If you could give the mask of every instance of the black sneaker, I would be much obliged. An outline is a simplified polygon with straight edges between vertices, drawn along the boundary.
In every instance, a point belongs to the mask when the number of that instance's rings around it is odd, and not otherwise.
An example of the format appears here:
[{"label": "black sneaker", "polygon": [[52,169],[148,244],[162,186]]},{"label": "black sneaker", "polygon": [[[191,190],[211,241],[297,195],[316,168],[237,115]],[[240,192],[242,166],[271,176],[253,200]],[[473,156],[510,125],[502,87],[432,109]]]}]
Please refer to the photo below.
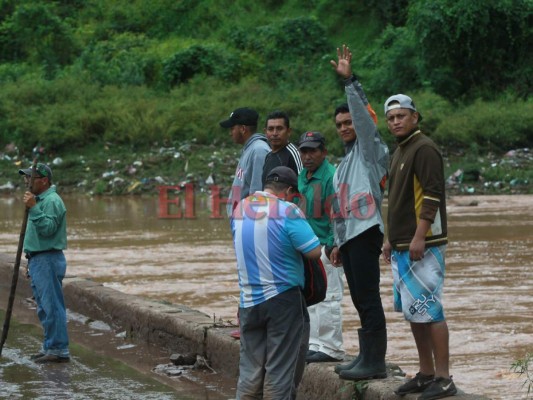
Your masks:
[{"label": "black sneaker", "polygon": [[70,361],[70,357],[63,357],[55,355],[48,354],[41,357],[34,359],[33,361],[38,364],[55,363],[65,363]]},{"label": "black sneaker", "polygon": [[427,388],[433,383],[434,379],[434,375],[425,375],[419,372],[418,372],[415,377],[405,383],[396,389],[394,392],[396,395],[403,396],[410,393],[415,393],[424,392],[426,388]]},{"label": "black sneaker", "polygon": [[434,381],[427,388],[417,400],[433,400],[455,395],[458,392],[454,384],[451,375],[450,378],[439,377],[434,379]]},{"label": "black sneaker", "polygon": [[46,354],[44,353],[38,352],[40,353],[38,353],[31,355],[30,356],[30,360],[34,360],[38,358],[42,357]]}]

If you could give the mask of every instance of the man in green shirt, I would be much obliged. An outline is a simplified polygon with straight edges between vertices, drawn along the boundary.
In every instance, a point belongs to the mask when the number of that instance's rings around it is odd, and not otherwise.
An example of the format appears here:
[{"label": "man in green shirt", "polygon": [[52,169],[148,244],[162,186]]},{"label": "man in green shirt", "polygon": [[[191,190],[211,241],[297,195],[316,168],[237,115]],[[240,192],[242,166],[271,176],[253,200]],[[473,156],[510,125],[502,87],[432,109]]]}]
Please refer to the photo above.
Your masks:
[{"label": "man in green shirt", "polygon": [[341,303],[343,291],[342,269],[334,267],[328,259],[334,248],[334,236],[332,226],[330,222],[330,212],[331,202],[335,192],[332,184],[335,168],[326,160],[327,150],[325,144],[325,138],[318,132],[306,132],[300,137],[299,148],[304,168],[300,173],[298,179],[298,189],[302,197],[300,201],[300,208],[305,212],[307,220],[323,246],[323,251],[321,260],[324,265],[327,275],[328,286],[325,300],[308,308],[310,319],[310,332],[309,349],[306,359],[307,363],[318,362],[331,362],[343,360],[345,353],[343,348]]},{"label": "man in green shirt", "polygon": [[61,198],[56,191],[56,186],[52,184],[52,171],[48,165],[40,163],[35,166],[33,185],[29,187],[33,168],[19,170],[19,174],[23,175],[29,190],[24,193],[23,200],[29,211],[24,246],[24,251],[28,260],[28,266],[34,298],[37,304],[37,314],[44,331],[44,339],[40,351],[31,357],[36,363],[68,362],[70,358],[67,328],[66,311],[62,288],[62,283],[66,270],[66,261],[63,251],[67,247],[66,224],[66,208]]}]

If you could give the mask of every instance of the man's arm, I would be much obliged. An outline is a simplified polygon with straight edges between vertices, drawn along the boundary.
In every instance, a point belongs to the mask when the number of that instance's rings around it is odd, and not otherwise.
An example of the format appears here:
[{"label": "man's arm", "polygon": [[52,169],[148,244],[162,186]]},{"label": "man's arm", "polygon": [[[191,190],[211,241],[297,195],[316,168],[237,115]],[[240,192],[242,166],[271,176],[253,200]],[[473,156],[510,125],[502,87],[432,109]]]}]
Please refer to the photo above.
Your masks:
[{"label": "man's arm", "polygon": [[410,259],[414,261],[420,260],[424,257],[425,247],[425,237],[431,226],[431,222],[424,219],[420,219],[414,236],[410,244],[409,249]]},{"label": "man's arm", "polygon": [[57,231],[64,216],[66,211],[62,203],[58,201],[47,200],[46,204],[41,207],[30,207],[28,219],[31,220],[40,236],[48,237],[54,235]]},{"label": "man's arm", "polygon": [[249,193],[252,194],[263,189],[263,170],[266,156],[269,152],[269,149],[258,148],[254,150],[253,158],[252,173],[250,179],[250,186]]},{"label": "man's arm", "polygon": [[318,245],[318,246],[311,250],[305,253],[302,253],[305,258],[315,260],[319,259],[321,256],[321,245]]},{"label": "man's arm", "polygon": [[287,217],[285,221],[285,226],[292,244],[294,248],[302,254],[305,258],[314,259],[319,259],[321,255],[321,246],[318,238],[305,218],[304,214],[298,206],[291,204],[291,211],[287,210]]},{"label": "man's arm", "polygon": [[338,75],[344,78],[348,104],[354,127],[356,131],[358,144],[365,159],[373,161],[376,157],[375,146],[375,138],[380,136],[376,126],[377,118],[374,111],[370,106],[360,83],[352,72],[351,64],[352,54],[347,46],[343,45],[342,49],[337,49],[338,62],[331,60],[330,62],[335,69]]},{"label": "man's arm", "polygon": [[422,188],[423,195],[420,213],[416,231],[409,247],[411,260],[419,260],[423,258],[425,249],[425,238],[433,223],[440,207],[440,200],[443,194],[444,180],[443,164],[441,155],[435,148],[428,146],[423,146],[417,152],[414,162],[414,168],[415,174]]}]

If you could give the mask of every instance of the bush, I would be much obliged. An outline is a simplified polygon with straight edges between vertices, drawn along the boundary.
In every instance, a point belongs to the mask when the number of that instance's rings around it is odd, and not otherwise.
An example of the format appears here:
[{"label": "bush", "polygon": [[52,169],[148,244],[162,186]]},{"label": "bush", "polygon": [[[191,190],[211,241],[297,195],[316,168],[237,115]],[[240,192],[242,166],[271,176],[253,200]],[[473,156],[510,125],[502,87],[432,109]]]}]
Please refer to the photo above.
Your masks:
[{"label": "bush", "polygon": [[42,65],[45,69],[47,78],[53,77],[59,68],[72,62],[77,55],[78,47],[74,39],[71,26],[57,15],[54,3],[29,2],[25,4],[20,4],[12,9],[12,13],[3,20],[0,26],[0,61],[17,62],[25,60]]},{"label": "bush", "polygon": [[439,144],[449,148],[460,148],[467,149],[472,146],[476,146],[483,150],[489,150],[497,152],[502,152],[513,148],[533,145],[533,136],[530,131],[533,124],[533,103],[526,101],[503,99],[497,102],[489,102],[478,100],[471,105],[458,109],[451,115],[445,116],[435,132],[434,137]]},{"label": "bush", "polygon": [[409,9],[409,17],[407,26],[413,33],[420,55],[419,61],[423,69],[423,76],[437,93],[456,102],[460,98],[471,99],[481,95],[487,98],[493,98],[504,90],[518,81],[530,85],[523,88],[522,93],[531,93],[531,78],[525,80],[527,72],[531,72],[532,56],[529,48],[533,38],[531,27],[532,4],[530,0],[503,0],[495,1],[445,0],[412,0]]},{"label": "bush", "polygon": [[39,67],[33,67],[25,63],[5,63],[0,65],[0,83],[15,82],[20,80],[26,78],[32,74],[40,75]]},{"label": "bush", "polygon": [[198,74],[204,74],[231,81],[236,81],[240,78],[243,67],[237,55],[227,50],[221,46],[210,46],[194,45],[186,49],[178,52],[169,59],[163,62],[163,78],[169,87],[172,87],[188,81]]},{"label": "bush", "polygon": [[422,86],[420,75],[416,44],[412,37],[411,32],[405,27],[396,28],[388,25],[376,42],[376,46],[363,59],[363,66],[371,71],[370,77],[365,85],[367,91],[375,95],[380,95],[386,99],[392,93],[403,93],[420,89]]},{"label": "bush", "polygon": [[149,54],[148,50],[152,44],[151,40],[146,39],[143,34],[137,35],[129,33],[115,35],[111,40],[98,41],[87,47],[81,55],[78,62],[78,67],[87,72],[91,80],[102,85],[135,85],[152,84],[156,83],[161,79],[158,75],[158,68],[159,60]]},{"label": "bush", "polygon": [[264,82],[275,85],[282,81],[296,82],[305,74],[310,78],[310,73],[314,76],[322,71],[320,67],[322,58],[325,54],[330,54],[334,47],[328,42],[325,28],[313,17],[299,17],[286,19],[253,29],[236,29],[230,33],[230,38],[236,47],[251,53],[260,60],[263,67],[257,72]]}]

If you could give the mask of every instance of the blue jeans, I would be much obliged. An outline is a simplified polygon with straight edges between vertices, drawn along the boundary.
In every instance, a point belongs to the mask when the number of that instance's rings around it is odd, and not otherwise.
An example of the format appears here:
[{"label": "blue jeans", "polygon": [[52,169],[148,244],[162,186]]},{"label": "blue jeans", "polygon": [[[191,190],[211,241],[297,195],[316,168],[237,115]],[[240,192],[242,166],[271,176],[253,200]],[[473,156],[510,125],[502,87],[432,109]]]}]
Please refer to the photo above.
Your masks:
[{"label": "blue jeans", "polygon": [[66,269],[66,260],[62,251],[55,251],[37,254],[29,259],[29,272],[31,279],[31,284],[37,307],[37,314],[43,328],[44,334],[44,339],[41,352],[62,357],[69,357],[67,325],[66,312],[62,288],[62,281],[65,275]]}]

